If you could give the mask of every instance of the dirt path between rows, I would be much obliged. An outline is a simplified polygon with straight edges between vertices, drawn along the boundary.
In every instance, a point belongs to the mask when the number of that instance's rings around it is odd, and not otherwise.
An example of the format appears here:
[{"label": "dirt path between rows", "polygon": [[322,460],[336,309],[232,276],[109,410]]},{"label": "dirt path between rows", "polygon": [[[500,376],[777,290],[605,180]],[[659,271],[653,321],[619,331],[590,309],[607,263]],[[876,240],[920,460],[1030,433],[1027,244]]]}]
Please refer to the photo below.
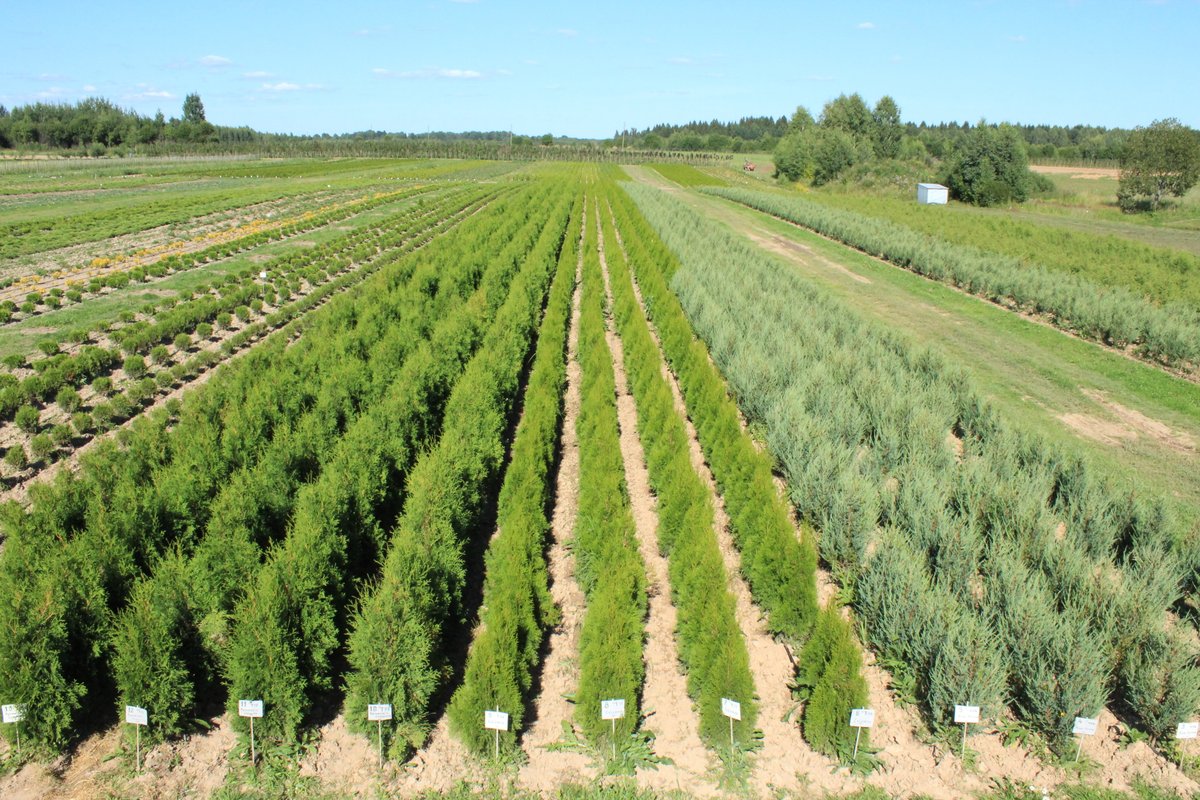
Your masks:
[{"label": "dirt path between rows", "polygon": [[[798,725],[798,703],[792,699],[789,686],[794,676],[795,668],[787,647],[768,632],[766,615],[754,603],[748,585],[742,576],[740,554],[732,539],[729,518],[715,480],[706,460],[676,377],[667,365],[657,331],[646,313],[646,306],[636,279],[632,281],[633,292],[660,355],[660,370],[671,391],[676,412],[685,423],[690,459],[693,467],[707,488],[714,503],[714,531],[728,578],[728,588],[735,599],[737,622],[745,637],[760,710],[758,723],[763,734],[762,748],[754,758],[752,784],[760,796],[768,796],[773,787],[785,786],[790,788],[817,787],[830,792],[844,793],[856,787],[844,777],[832,774],[837,764],[812,750],[804,740]],[[618,244],[624,249],[618,230]]]},{"label": "dirt path between rows", "polygon": [[528,761],[519,771],[519,784],[528,789],[552,792],[562,785],[582,779],[593,780],[596,772],[588,757],[581,753],[547,750],[548,746],[560,740],[565,728],[572,724],[574,706],[567,698],[577,689],[579,678],[579,643],[586,603],[585,597],[575,578],[575,563],[569,544],[573,537],[578,510],[580,463],[579,443],[576,426],[581,404],[581,371],[578,350],[583,255],[581,231],[567,345],[566,383],[560,442],[560,459],[556,479],[548,558],[551,596],[561,615],[559,624],[549,635],[540,680],[540,690],[532,705],[532,724],[521,740]]},{"label": "dirt path between rows", "polygon": [[[659,790],[683,789],[697,796],[712,796],[716,788],[702,777],[710,770],[710,756],[700,740],[698,719],[687,693],[686,680],[678,656],[675,638],[677,612],[671,601],[667,562],[658,545],[656,501],[651,489],[644,451],[637,430],[636,404],[630,392],[624,368],[623,345],[614,328],[610,313],[606,313],[606,338],[612,358],[615,379],[620,448],[624,462],[626,482],[639,544],[639,550],[647,571],[649,610],[646,628],[645,662],[646,668],[643,695],[643,712],[647,719],[644,727],[655,734],[654,750],[658,756],[671,759],[672,764],[659,766],[657,770],[638,769],[638,785]],[[611,290],[604,252],[605,244],[601,234],[599,248],[607,304],[611,308]]]}]

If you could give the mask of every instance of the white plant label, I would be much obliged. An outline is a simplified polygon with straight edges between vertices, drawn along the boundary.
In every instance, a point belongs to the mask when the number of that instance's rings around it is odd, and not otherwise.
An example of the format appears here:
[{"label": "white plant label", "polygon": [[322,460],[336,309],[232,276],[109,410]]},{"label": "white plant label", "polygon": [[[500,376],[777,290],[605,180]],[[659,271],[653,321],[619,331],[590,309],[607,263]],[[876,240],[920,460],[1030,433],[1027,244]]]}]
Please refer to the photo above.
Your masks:
[{"label": "white plant label", "polygon": [[367,709],[367,715],[368,721],[390,721],[393,717],[393,710],[391,704],[368,704]]},{"label": "white plant label", "polygon": [[1200,733],[1200,723],[1196,722],[1188,722],[1184,723],[1179,723],[1176,730],[1175,738],[1180,740],[1187,739],[1196,739]]},{"label": "white plant label", "polygon": [[1089,736],[1096,734],[1098,726],[1098,718],[1075,717],[1074,721],[1072,735]]},{"label": "white plant label", "polygon": [[851,709],[850,724],[851,727],[860,728],[872,728],[875,716],[875,709],[864,708]]},{"label": "white plant label", "polygon": [[966,705],[955,705],[955,709],[954,720],[955,724],[977,724],[980,720],[980,709],[978,706]]},{"label": "white plant label", "polygon": [[148,725],[148,712],[145,708],[127,705],[125,708],[125,722],[131,724],[144,726]]},{"label": "white plant label", "polygon": [[613,720],[625,718],[625,699],[601,700],[601,720]]},{"label": "white plant label", "polygon": [[739,702],[726,698],[722,698],[721,701],[722,714],[734,720],[741,721],[741,710]]},{"label": "white plant label", "polygon": [[12,704],[5,704],[0,709],[3,723],[17,723],[23,720],[24,714],[24,710],[23,706]]},{"label": "white plant label", "polygon": [[507,712],[493,711],[485,711],[484,725],[485,729],[499,731],[508,731],[509,717]]},{"label": "white plant label", "polygon": [[262,271],[259,275],[260,279],[264,281],[268,279],[268,274],[266,271]]},{"label": "white plant label", "polygon": [[262,718],[264,715],[263,700],[238,700],[238,713],[240,717],[247,718]]}]

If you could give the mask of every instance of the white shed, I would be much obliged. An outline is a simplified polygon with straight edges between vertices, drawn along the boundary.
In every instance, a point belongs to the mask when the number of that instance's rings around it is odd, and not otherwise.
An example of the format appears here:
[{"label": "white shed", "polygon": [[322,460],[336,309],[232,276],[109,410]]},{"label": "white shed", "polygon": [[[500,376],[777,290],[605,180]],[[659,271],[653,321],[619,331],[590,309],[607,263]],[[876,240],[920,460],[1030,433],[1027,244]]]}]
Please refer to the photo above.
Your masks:
[{"label": "white shed", "polygon": [[917,200],[918,204],[947,204],[948,200],[948,187],[934,183],[918,183],[917,188]]}]

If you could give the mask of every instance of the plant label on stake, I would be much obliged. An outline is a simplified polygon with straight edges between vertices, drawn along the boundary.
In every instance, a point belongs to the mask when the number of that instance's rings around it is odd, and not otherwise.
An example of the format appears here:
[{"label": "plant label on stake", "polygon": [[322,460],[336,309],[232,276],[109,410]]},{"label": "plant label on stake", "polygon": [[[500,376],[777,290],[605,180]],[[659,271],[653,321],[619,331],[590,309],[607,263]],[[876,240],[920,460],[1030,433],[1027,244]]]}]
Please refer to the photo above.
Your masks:
[{"label": "plant label on stake", "polygon": [[1183,723],[1178,723],[1176,731],[1175,738],[1179,740],[1192,739],[1196,739],[1200,733],[1200,723],[1194,722],[1187,722]]},{"label": "plant label on stake", "polygon": [[872,728],[875,715],[874,709],[864,708],[856,708],[851,710],[850,722],[850,726],[856,728],[856,740],[854,750],[853,759],[856,760],[860,742],[861,732],[863,728]]},{"label": "plant label on stake", "polygon": [[24,718],[24,706],[13,704],[4,704],[0,709],[0,716],[4,724],[15,724],[16,742],[16,751],[19,756],[20,750],[20,733],[19,722]]},{"label": "plant label on stake", "polygon": [[240,717],[246,718],[250,718],[250,731],[252,764],[256,765],[256,751],[254,729],[254,719],[263,717],[263,700],[254,700],[240,699],[238,702],[238,713]]},{"label": "plant label on stake", "polygon": [[967,726],[972,723],[979,723],[980,719],[980,707],[971,705],[959,705],[955,704],[954,723],[963,725],[963,730],[962,749],[959,757],[965,760],[965,749],[967,733]]},{"label": "plant label on stake", "polygon": [[367,709],[367,715],[368,721],[377,721],[377,741],[379,766],[381,770],[383,765],[382,750],[382,721],[389,721],[393,719],[393,712],[391,704],[368,704]]},{"label": "plant label on stake", "polygon": [[506,712],[488,710],[485,711],[484,728],[495,731],[495,756],[498,760],[499,746],[499,735],[500,731],[507,731],[509,723],[509,716]]},{"label": "plant label on stake", "polygon": [[1073,725],[1072,734],[1080,737],[1077,746],[1076,762],[1080,760],[1082,740],[1082,736],[1091,736],[1096,733],[1098,725],[1098,718],[1075,717]]},{"label": "plant label on stake", "polygon": [[734,731],[733,724],[734,720],[741,721],[741,711],[740,702],[727,698],[721,698],[721,704],[722,714],[729,717],[731,749],[734,745]]},{"label": "plant label on stake", "polygon": [[625,717],[625,699],[601,700],[601,716],[602,720],[610,720],[612,725],[612,747],[613,757],[615,760],[616,755],[615,734],[615,723],[617,719],[621,719]]},{"label": "plant label on stake", "polygon": [[136,757],[136,768],[140,773],[140,727],[148,725],[148,712],[146,708],[127,705],[125,708],[125,723],[135,725]]}]

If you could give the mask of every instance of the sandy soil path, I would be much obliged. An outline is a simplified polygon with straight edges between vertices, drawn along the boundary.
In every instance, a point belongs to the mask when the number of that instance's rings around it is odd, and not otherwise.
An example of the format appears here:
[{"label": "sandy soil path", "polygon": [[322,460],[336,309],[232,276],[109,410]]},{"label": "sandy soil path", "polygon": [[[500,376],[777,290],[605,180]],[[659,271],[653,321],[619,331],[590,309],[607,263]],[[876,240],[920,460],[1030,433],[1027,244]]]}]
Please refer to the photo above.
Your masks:
[{"label": "sandy soil path", "polygon": [[[699,737],[698,720],[688,695],[674,637],[677,613],[670,599],[668,565],[658,546],[656,501],[651,490],[644,452],[637,430],[636,406],[624,370],[623,346],[609,316],[606,335],[614,367],[621,452],[624,460],[626,481],[639,541],[639,550],[647,570],[649,607],[645,653],[646,675],[643,696],[643,709],[647,717],[645,728],[656,734],[654,749],[658,755],[672,760],[673,764],[660,766],[657,770],[638,770],[639,785],[662,790],[681,788],[701,796],[713,794],[715,788],[702,778],[709,769],[710,758]],[[609,277],[604,254],[605,242],[600,238],[600,257],[607,299],[611,305]]]},{"label": "sandy soil path", "polygon": [[586,604],[584,594],[576,581],[574,559],[568,544],[573,535],[577,515],[580,466],[579,444],[576,427],[581,401],[581,370],[578,357],[579,317],[581,297],[582,231],[568,336],[568,355],[559,463],[555,488],[555,504],[552,516],[548,557],[551,595],[561,614],[560,624],[549,635],[540,681],[540,691],[533,704],[532,724],[521,741],[529,761],[519,770],[519,783],[526,788],[550,791],[566,782],[595,778],[595,770],[587,757],[579,753],[548,751],[547,747],[562,738],[563,728],[573,720],[574,706],[566,698],[578,685],[579,640]]}]

